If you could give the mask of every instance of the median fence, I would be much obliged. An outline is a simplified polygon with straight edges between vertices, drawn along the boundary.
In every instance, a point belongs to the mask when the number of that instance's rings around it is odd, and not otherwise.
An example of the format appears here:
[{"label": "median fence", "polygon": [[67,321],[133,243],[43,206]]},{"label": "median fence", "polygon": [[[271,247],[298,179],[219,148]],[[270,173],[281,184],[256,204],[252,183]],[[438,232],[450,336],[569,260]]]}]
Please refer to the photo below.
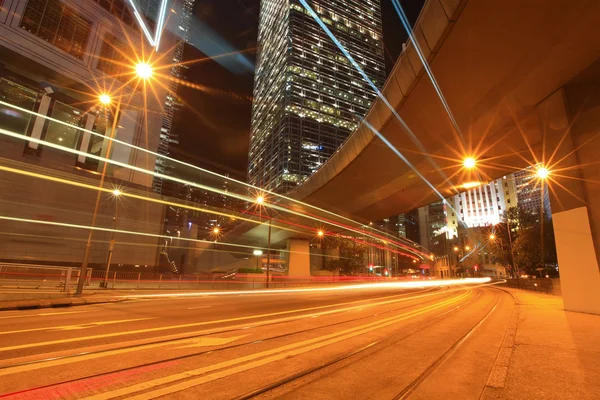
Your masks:
[{"label": "median fence", "polygon": [[[89,270],[86,278],[85,289],[117,289],[122,290],[133,289],[156,290],[238,290],[295,287],[343,283],[388,281],[396,278],[391,278],[356,276],[318,276],[294,277],[275,275],[267,282],[266,274],[238,273],[234,270],[223,272],[199,274],[184,274],[133,272],[109,271],[108,276],[104,270]],[[74,291],[79,279],[79,269],[67,267],[38,265],[14,264],[0,264],[0,288],[23,288],[50,289],[68,292]]]},{"label": "median fence", "polygon": [[560,279],[541,278],[539,279],[523,278],[518,279],[507,279],[504,285],[510,288],[533,291],[556,295],[561,295]]}]

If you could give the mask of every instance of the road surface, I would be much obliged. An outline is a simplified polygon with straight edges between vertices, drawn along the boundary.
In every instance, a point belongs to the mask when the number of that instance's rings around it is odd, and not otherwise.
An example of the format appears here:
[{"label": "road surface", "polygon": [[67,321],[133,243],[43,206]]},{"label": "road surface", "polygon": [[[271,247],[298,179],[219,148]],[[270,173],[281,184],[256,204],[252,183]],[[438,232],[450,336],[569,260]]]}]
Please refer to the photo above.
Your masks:
[{"label": "road surface", "polygon": [[400,289],[387,287],[364,288],[356,287],[348,290],[308,291],[211,295],[191,295],[133,299],[126,302],[58,309],[0,312],[0,399],[182,399],[303,398],[310,399],[479,398],[492,373],[513,312],[514,302],[511,295],[488,284],[431,288]]}]

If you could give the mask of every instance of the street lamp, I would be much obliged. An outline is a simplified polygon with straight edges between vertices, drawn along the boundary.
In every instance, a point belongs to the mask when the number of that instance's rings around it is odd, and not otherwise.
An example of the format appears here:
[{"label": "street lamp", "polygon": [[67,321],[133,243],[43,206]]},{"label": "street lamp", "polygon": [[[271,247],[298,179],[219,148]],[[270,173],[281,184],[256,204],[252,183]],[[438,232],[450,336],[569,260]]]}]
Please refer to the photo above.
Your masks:
[{"label": "street lamp", "polygon": [[135,67],[135,70],[138,77],[145,80],[150,78],[153,74],[153,70],[151,66],[144,62],[140,62],[142,63],[138,63]]},{"label": "street lamp", "polygon": [[324,231],[320,230],[317,232],[317,234],[319,237],[323,237],[324,235]]},{"label": "street lamp", "polygon": [[105,93],[104,93],[99,96],[99,100],[101,104],[105,105],[105,106],[110,104],[111,102],[111,96]]},{"label": "street lamp", "polygon": [[259,267],[259,261],[260,255],[261,257],[263,253],[262,250],[257,249],[253,251],[253,255],[257,257],[256,260],[256,268],[258,271]]},{"label": "street lamp", "polygon": [[491,233],[493,234],[490,234],[489,239],[493,241],[493,240],[497,239],[496,238],[495,234]]},{"label": "street lamp", "polygon": [[456,246],[454,246],[453,250],[456,252],[458,252],[459,248]]},{"label": "street lamp", "polygon": [[[267,208],[264,209],[267,214],[268,220],[268,230],[267,253],[267,262],[266,287],[269,288],[270,274],[270,252],[271,236],[272,218]],[[258,195],[254,201],[260,206],[266,201],[263,195]],[[261,220],[262,218],[262,207],[260,207]]]},{"label": "street lamp", "polygon": [[214,233],[212,234],[218,235],[220,232],[220,228],[218,227],[214,227],[212,231]]},{"label": "street lamp", "polygon": [[466,245],[468,246],[465,246],[465,250],[468,251],[471,249],[470,246]]},{"label": "street lamp", "polygon": [[476,165],[476,159],[472,157],[466,157],[463,161],[463,166],[467,169],[473,169]]},{"label": "street lamp", "polygon": [[114,250],[115,241],[115,237],[119,207],[119,198],[122,193],[119,189],[113,189],[112,193],[115,199],[115,214],[113,218],[113,228],[111,234],[111,239],[109,243],[109,248],[107,257],[106,268],[105,274],[102,286],[107,289],[108,285],[108,277],[113,254]]},{"label": "street lamp", "polygon": [[546,168],[542,166],[538,167],[540,168],[537,168],[536,174],[538,178],[543,180],[546,179],[550,175],[550,171]]}]

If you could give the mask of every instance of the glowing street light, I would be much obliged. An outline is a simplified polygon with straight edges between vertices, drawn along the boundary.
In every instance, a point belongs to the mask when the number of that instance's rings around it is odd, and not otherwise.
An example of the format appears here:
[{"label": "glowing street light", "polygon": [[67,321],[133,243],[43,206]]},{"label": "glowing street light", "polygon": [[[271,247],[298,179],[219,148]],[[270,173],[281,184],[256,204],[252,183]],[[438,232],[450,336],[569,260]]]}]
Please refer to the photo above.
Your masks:
[{"label": "glowing street light", "polygon": [[258,256],[259,256],[263,254],[262,250],[257,250],[259,249],[253,251],[253,255]]},{"label": "glowing street light", "polygon": [[495,234],[490,234],[489,239],[491,240],[495,240],[496,237]]},{"label": "glowing street light", "polygon": [[472,169],[476,166],[476,162],[475,158],[471,157],[466,157],[463,162],[463,166],[467,169]]},{"label": "glowing street light", "polygon": [[319,237],[323,237],[324,235],[324,231],[320,230],[317,232],[317,234]]},{"label": "glowing street light", "polygon": [[152,67],[148,64],[144,62],[140,63],[138,63],[135,67],[136,73],[139,78],[143,79],[147,79],[151,77],[153,73],[153,71]]},{"label": "glowing street light", "polygon": [[264,196],[260,195],[256,197],[256,200],[255,200],[257,204],[263,204],[265,199],[264,200]]},{"label": "glowing street light", "polygon": [[537,177],[542,180],[547,178],[550,174],[550,172],[547,168],[543,167],[539,167],[536,172]]},{"label": "glowing street light", "polygon": [[453,250],[456,252],[460,249],[456,246],[454,246]]},{"label": "glowing street light", "polygon": [[212,231],[215,235],[220,233],[220,228],[218,227],[214,227]]},{"label": "glowing street light", "polygon": [[99,100],[101,104],[105,105],[109,105],[111,102],[111,96],[105,93],[99,96]]},{"label": "glowing street light", "polygon": [[113,195],[117,197],[121,195],[123,193],[118,189],[114,189],[112,192]]},{"label": "glowing street light", "polygon": [[466,245],[468,246],[465,246],[465,250],[468,251],[471,249],[470,246]]}]

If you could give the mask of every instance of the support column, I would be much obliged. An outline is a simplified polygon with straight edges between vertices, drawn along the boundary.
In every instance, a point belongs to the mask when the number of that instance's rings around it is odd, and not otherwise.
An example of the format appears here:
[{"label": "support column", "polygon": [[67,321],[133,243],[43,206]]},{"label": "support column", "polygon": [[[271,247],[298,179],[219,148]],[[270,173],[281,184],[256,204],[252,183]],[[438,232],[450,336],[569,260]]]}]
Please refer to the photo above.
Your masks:
[{"label": "support column", "polygon": [[[91,134],[87,132],[92,130],[96,119],[95,115],[88,113],[86,117],[86,121],[85,126],[86,131],[84,131],[81,143],[79,150],[86,153],[88,152]],[[86,156],[79,154],[77,161],[83,164],[86,160]]]},{"label": "support column", "polygon": [[549,182],[552,213],[559,269],[564,306],[566,310],[600,314],[600,276],[597,250],[600,239],[592,227],[600,225],[600,214],[594,212],[588,200],[600,197],[600,188],[597,184],[587,184],[586,180],[594,179],[588,175],[590,168],[594,170],[593,174],[597,176],[597,156],[598,141],[588,142],[590,134],[600,131],[600,106],[596,107],[595,113],[594,121],[584,115],[583,110],[575,105],[580,100],[577,93],[566,91],[562,89],[554,93],[538,106],[541,126],[546,142],[544,160],[557,172]]},{"label": "support column", "polygon": [[[32,130],[31,137],[37,139],[41,139],[42,131],[44,126],[46,122],[46,118],[40,116],[36,116]],[[48,114],[49,106],[50,108],[51,99],[48,95],[43,95],[41,99],[39,107],[37,111],[40,114],[44,116]],[[32,149],[38,149],[39,144],[35,142],[28,142],[28,147]]]},{"label": "support column", "polygon": [[309,240],[301,239],[289,239],[287,242],[287,256],[288,276],[303,276],[305,277],[310,276],[310,249]]}]

